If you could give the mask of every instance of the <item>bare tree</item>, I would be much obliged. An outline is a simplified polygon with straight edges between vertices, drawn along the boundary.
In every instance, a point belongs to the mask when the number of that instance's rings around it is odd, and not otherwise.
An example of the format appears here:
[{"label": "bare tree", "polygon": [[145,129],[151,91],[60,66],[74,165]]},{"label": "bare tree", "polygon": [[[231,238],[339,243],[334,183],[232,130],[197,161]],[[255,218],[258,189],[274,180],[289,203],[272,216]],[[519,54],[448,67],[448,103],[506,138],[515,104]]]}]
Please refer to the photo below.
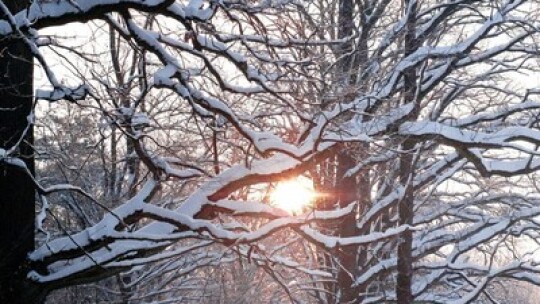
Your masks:
[{"label": "bare tree", "polygon": [[[269,277],[282,302],[318,301],[323,303],[396,302],[468,303],[480,299],[496,299],[492,285],[512,280],[540,283],[535,258],[518,243],[537,239],[539,207],[533,179],[538,166],[538,89],[519,87],[511,78],[520,73],[536,73],[538,23],[535,15],[536,1],[390,1],[218,1],[68,0],[64,1],[35,1],[26,9],[2,5],[6,17],[0,22],[0,35],[27,47],[44,73],[48,84],[35,92],[38,112],[42,103],[65,112],[38,113],[43,157],[40,166],[70,173],[47,180],[45,170],[32,179],[32,162],[24,163],[17,149],[4,149],[0,161],[9,171],[25,172],[39,195],[38,229],[43,231],[40,245],[27,257],[30,269],[26,282],[36,290],[25,303],[38,302],[51,290],[118,275],[123,302],[159,299],[203,301],[205,294],[194,288],[206,282],[211,299],[241,301],[244,289],[201,279],[222,266],[232,271],[221,275],[222,282],[230,279],[239,263],[251,263]],[[302,174],[311,175],[324,195],[312,211],[294,216],[270,205],[262,192],[273,183]],[[96,21],[94,29],[107,32],[104,51],[68,48],[65,41],[39,35],[40,29],[77,22]],[[72,159],[64,164],[56,151],[66,137]],[[26,112],[16,120],[29,129],[33,123]],[[81,131],[72,130],[81,114],[88,116]],[[72,67],[70,72],[57,70],[58,57]],[[41,124],[56,115],[62,117],[58,126]],[[85,154],[88,161],[72,172],[70,162],[76,164]],[[274,287],[260,296],[272,299]],[[15,147],[22,147],[31,141],[17,141]],[[146,281],[160,290],[143,288]],[[80,222],[69,223],[72,216],[80,216]],[[499,259],[509,253],[513,259]]]}]

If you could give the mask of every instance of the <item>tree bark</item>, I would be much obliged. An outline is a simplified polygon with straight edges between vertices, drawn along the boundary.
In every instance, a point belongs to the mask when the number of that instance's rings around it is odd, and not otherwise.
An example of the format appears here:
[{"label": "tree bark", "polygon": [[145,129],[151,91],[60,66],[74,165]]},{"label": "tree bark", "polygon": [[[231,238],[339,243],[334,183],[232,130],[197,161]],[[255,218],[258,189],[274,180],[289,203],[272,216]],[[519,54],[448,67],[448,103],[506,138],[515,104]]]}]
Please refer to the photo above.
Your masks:
[{"label": "tree bark", "polygon": [[[399,164],[399,176],[400,184],[405,188],[405,192],[402,198],[398,204],[399,225],[412,225],[414,216],[414,197],[412,181],[414,180],[414,160],[413,151],[415,146],[415,142],[407,138],[402,145],[404,155],[400,157]],[[413,302],[414,297],[412,291],[413,264],[412,251],[412,242],[413,238],[412,231],[408,230],[401,234],[398,244],[396,296],[398,304],[409,304]],[[407,20],[405,38],[404,40],[405,56],[412,54],[418,47],[418,43],[416,35],[416,2],[411,3],[407,0],[405,3],[405,10],[410,14]],[[412,120],[416,120],[419,112],[419,105],[416,99],[417,77],[417,67],[412,67],[404,71],[403,77],[404,83],[403,103],[415,102],[415,107],[410,118]]]},{"label": "tree bark", "polygon": [[[32,180],[24,170],[10,166],[0,159],[0,303],[39,303],[43,297],[33,284],[27,280],[26,276],[29,269],[27,256],[34,248],[35,189]],[[29,124],[28,117],[32,110],[33,76],[33,57],[29,48],[20,37],[12,37],[0,41],[0,148],[6,150],[14,148],[15,156],[23,160],[30,172],[34,174],[34,163],[32,145],[33,141],[32,128]],[[3,1],[11,12],[21,11],[28,2],[17,0]]]},{"label": "tree bark", "polygon": [[[369,169],[365,168],[353,176],[346,176],[347,171],[355,166],[358,160],[367,157],[370,146],[367,142],[347,146],[352,150],[346,149],[337,155],[337,174],[335,190],[340,207],[345,207],[353,202],[357,203],[356,213],[345,217],[338,227],[338,234],[342,237],[358,236],[360,232],[357,226],[357,214],[362,214],[371,201],[371,182],[369,176]],[[343,56],[338,62],[336,79],[343,89],[343,101],[347,102],[355,98],[358,93],[363,91],[367,86],[363,83],[358,83],[358,78],[368,61],[368,34],[371,26],[366,23],[364,15],[360,14],[361,27],[356,29],[361,34],[358,40],[351,39],[342,45],[338,52],[338,56]],[[347,249],[342,249],[338,254],[340,265],[337,276],[339,303],[360,303],[366,290],[366,286],[354,286],[354,281],[361,271],[361,267],[365,264],[367,256],[366,248],[361,246],[348,246]],[[356,8],[354,0],[340,0],[338,15],[338,38],[342,39],[353,36],[355,32],[355,13]],[[369,119],[368,115],[363,120]]]},{"label": "tree bark", "polygon": [[[337,296],[336,300],[340,303],[353,303],[358,295],[357,289],[353,287],[355,276],[358,269],[357,258],[358,252],[358,246],[350,246],[352,247],[342,248],[338,251],[337,256],[339,262],[337,276],[337,284],[336,288]],[[357,200],[358,196],[357,191],[358,185],[354,176],[350,177],[345,176],[347,170],[354,166],[355,161],[353,157],[354,152],[347,149],[352,147],[350,146],[337,155],[336,159],[337,167],[335,189],[336,198],[340,207],[344,207]],[[342,44],[338,52],[337,56],[343,56],[337,63],[336,81],[341,89],[341,98],[345,101],[351,97],[350,91],[353,89],[355,75],[358,71],[353,66],[354,58],[351,53],[353,49],[352,40]],[[338,38],[343,38],[351,36],[354,30],[354,21],[353,16],[354,8],[354,4],[353,0],[340,0],[338,12],[338,30],[337,34]],[[337,234],[342,237],[348,237],[356,235],[357,231],[355,214],[351,214],[343,219],[338,228]]]}]

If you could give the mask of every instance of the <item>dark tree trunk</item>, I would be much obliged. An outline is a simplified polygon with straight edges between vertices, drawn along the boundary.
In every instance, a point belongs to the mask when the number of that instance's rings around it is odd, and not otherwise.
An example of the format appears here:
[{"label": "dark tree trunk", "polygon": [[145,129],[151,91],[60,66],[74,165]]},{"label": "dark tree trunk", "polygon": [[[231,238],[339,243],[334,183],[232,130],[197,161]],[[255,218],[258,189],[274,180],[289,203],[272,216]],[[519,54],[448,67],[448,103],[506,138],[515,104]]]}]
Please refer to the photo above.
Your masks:
[{"label": "dark tree trunk", "polygon": [[[338,295],[336,300],[340,303],[353,303],[358,295],[358,290],[352,286],[358,269],[357,259],[358,257],[358,246],[351,246],[338,249],[337,257],[339,262],[338,268],[336,291]],[[353,146],[348,146],[340,153],[336,157],[337,166],[335,190],[337,200],[340,207],[344,207],[358,199],[358,184],[354,176],[350,177],[345,176],[348,169],[354,166],[355,160],[353,157],[355,151],[348,151]],[[352,91],[354,91],[354,81],[357,71],[354,66],[354,56],[346,55],[341,58],[337,63],[337,79],[338,84],[342,89],[342,94],[343,101],[348,101],[347,99],[352,98]],[[351,36],[354,31],[354,21],[353,16],[354,8],[354,4],[353,0],[340,0],[338,14],[338,30],[337,37],[342,38]],[[357,234],[356,219],[355,214],[351,214],[342,220],[338,228],[337,234],[342,237],[350,237]],[[353,49],[352,41],[342,44],[338,51],[338,55],[350,54]]]},{"label": "dark tree trunk", "polygon": [[[358,271],[358,246],[348,246],[339,249],[338,258],[340,263],[337,278],[339,298],[339,303],[355,303],[359,295],[359,291],[357,287],[353,287],[354,281]],[[358,184],[355,177],[345,177],[346,171],[354,166],[354,159],[348,154],[352,154],[352,151],[345,151],[339,154],[337,158],[338,164],[336,189],[340,207],[345,207],[354,201],[358,199]],[[356,223],[356,217],[353,212],[342,220],[339,226],[338,231],[339,236],[344,237],[351,237],[357,235],[358,231]]]},{"label": "dark tree trunk", "polygon": [[[413,273],[412,264],[412,232],[408,230],[401,234],[398,245],[397,276],[396,295],[398,304],[410,304],[413,300],[411,285]],[[413,159],[413,155],[408,154],[401,157],[400,162],[400,179],[401,185],[407,185],[404,195],[398,206],[399,221],[401,225],[412,225],[414,212],[413,205],[414,200],[412,183],[413,175],[413,170],[412,165]],[[409,150],[414,148],[414,143],[407,142],[402,145],[403,150]]]},{"label": "dark tree trunk", "polygon": [[[0,299],[0,303],[38,303],[40,297],[32,290],[36,290],[26,278],[29,267],[27,261],[27,254],[34,249],[34,242],[35,190],[31,179],[25,171],[12,166],[7,165],[5,161],[0,161]],[[34,174],[34,164],[32,146],[32,128],[28,126],[28,116],[31,112],[32,107],[33,79],[33,58],[31,52],[25,43],[18,36],[0,41],[0,148],[6,150],[14,148],[15,156],[23,160],[30,172]],[[11,12],[20,11],[29,2],[16,0],[3,1]]]},{"label": "dark tree trunk", "polygon": [[[366,22],[365,15],[360,14],[360,27],[356,29],[355,16],[355,9],[362,9],[363,5],[351,0],[340,0],[338,15],[338,31],[337,36],[341,39],[352,36],[357,32],[361,33],[358,40],[352,39],[342,45],[337,54],[343,56],[337,64],[337,80],[343,88],[343,101],[347,102],[355,98],[358,93],[366,90],[366,84],[359,81],[358,76],[362,74],[368,59],[368,40],[371,25]],[[345,149],[336,158],[337,165],[336,192],[340,207],[345,207],[352,202],[357,202],[356,213],[346,217],[341,222],[338,228],[338,234],[343,237],[358,236],[360,232],[357,226],[357,215],[361,215],[371,202],[371,182],[368,168],[363,169],[353,176],[346,176],[347,171],[355,166],[358,160],[368,156],[368,151],[371,146],[367,143],[362,143],[347,146],[351,150]],[[338,259],[341,265],[337,275],[337,279],[339,298],[339,303],[360,303],[366,290],[366,286],[355,286],[354,283],[356,278],[360,273],[367,260],[367,251],[365,247],[359,246],[349,246],[338,251]],[[367,116],[361,119],[366,120],[371,117]]]},{"label": "dark tree trunk", "polygon": [[[402,149],[406,153],[400,158],[399,167],[399,174],[400,184],[405,187],[405,193],[398,205],[399,225],[412,225],[414,216],[414,195],[412,182],[414,178],[414,159],[413,152],[415,145],[414,141],[406,139],[402,145]],[[412,291],[413,264],[412,251],[412,242],[413,238],[412,231],[408,230],[401,234],[398,245],[397,276],[396,295],[398,304],[409,304],[413,302],[414,297]],[[415,102],[415,107],[410,118],[412,120],[416,120],[419,112],[419,103],[416,99],[417,77],[417,67],[411,67],[405,71],[403,76],[404,84],[403,103]],[[412,54],[419,47],[416,35],[416,2],[410,10],[410,15],[407,20],[405,37],[404,42],[405,56]],[[409,1],[405,1],[406,7],[409,5]]]}]

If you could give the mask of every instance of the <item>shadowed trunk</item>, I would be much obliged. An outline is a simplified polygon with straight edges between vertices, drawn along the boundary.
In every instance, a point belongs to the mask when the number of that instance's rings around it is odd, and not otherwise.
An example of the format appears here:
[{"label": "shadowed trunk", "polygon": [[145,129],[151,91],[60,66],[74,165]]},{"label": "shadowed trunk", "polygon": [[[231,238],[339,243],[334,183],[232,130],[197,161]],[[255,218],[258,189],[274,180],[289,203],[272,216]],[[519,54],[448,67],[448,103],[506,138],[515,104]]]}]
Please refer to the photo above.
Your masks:
[{"label": "shadowed trunk", "polygon": [[[43,297],[33,284],[26,279],[26,275],[29,269],[27,258],[28,253],[34,249],[34,221],[35,211],[34,207],[35,193],[31,179],[25,171],[5,164],[0,155],[0,303],[39,303]],[[32,128],[28,126],[28,116],[31,112],[32,105],[33,79],[33,59],[31,51],[19,36],[0,41],[0,148],[7,151],[11,149],[15,151],[14,155],[23,160],[30,172],[34,174],[34,163],[32,147],[33,138],[32,133]],[[11,12],[21,11],[28,1],[11,0],[3,2]]]},{"label": "shadowed trunk", "polygon": [[[337,62],[338,80],[343,89],[343,101],[347,102],[355,98],[357,94],[365,89],[365,83],[358,83],[358,76],[363,70],[368,60],[368,38],[369,28],[364,17],[361,18],[361,27],[355,29],[355,18],[354,13],[356,8],[354,0],[340,0],[338,16],[338,38],[342,39],[353,36],[357,32],[361,33],[358,40],[351,39],[342,45],[338,55],[343,57]],[[357,214],[361,214],[370,203],[370,193],[371,185],[369,177],[369,169],[365,168],[353,176],[347,176],[347,171],[356,166],[357,160],[368,156],[369,144],[365,143],[350,145],[337,156],[337,175],[335,189],[340,208],[344,208],[352,202],[357,202],[356,212],[344,218],[338,228],[338,234],[342,237],[358,236],[360,232],[357,226]],[[339,303],[358,303],[362,301],[366,286],[354,286],[355,280],[359,274],[361,266],[366,263],[366,248],[361,246],[350,246],[340,249],[338,256],[340,266],[337,276]]]},{"label": "shadowed trunk", "polygon": [[[347,246],[349,247],[340,248],[337,254],[339,263],[337,277],[337,301],[341,303],[350,303],[354,301],[358,295],[358,290],[352,286],[358,269],[357,257],[358,259],[358,246]],[[354,147],[346,146],[344,150],[338,154],[336,160],[337,166],[335,190],[336,196],[340,207],[345,207],[358,199],[358,185],[355,176],[348,177],[346,174],[347,170],[353,167],[355,163],[353,156],[354,151],[348,151]],[[337,63],[337,81],[342,90],[341,95],[345,102],[354,94],[350,94],[353,89],[355,75],[358,71],[355,69],[353,56],[350,55],[353,48],[352,40],[343,44],[338,52],[338,56],[343,56]],[[354,21],[353,17],[354,3],[352,0],[339,0],[338,23],[338,38],[343,38],[352,36],[354,29]],[[338,228],[337,234],[342,237],[350,237],[357,234],[356,219],[355,214],[350,214],[342,220]]]},{"label": "shadowed trunk", "polygon": [[[413,152],[415,145],[414,140],[406,139],[400,148],[406,153],[400,158],[399,165],[399,176],[400,184],[406,188],[404,195],[398,204],[399,225],[412,225],[414,216],[414,196],[412,182],[414,179],[414,159]],[[408,230],[401,234],[398,245],[397,276],[396,295],[398,304],[408,304],[413,302],[412,284],[413,270],[412,245],[413,236],[412,231]],[[419,112],[419,105],[416,99],[417,81],[417,68],[413,66],[405,70],[403,77],[404,83],[403,103],[415,102],[415,107],[409,120],[417,120]],[[411,54],[419,48],[416,36],[416,13],[417,7],[416,2],[405,1],[406,9],[410,4],[409,15],[407,20],[404,44],[405,50],[405,57]]]}]

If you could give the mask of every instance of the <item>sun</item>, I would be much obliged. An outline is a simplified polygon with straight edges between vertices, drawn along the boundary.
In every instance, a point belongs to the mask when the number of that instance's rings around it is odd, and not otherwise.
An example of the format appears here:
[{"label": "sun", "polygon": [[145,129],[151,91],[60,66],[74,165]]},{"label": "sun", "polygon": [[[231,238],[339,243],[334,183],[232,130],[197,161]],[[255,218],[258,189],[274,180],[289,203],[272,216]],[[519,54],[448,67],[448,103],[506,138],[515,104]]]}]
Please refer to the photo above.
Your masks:
[{"label": "sun", "polygon": [[294,179],[280,182],[277,185],[270,194],[270,203],[276,207],[286,211],[291,214],[299,214],[307,208],[311,206],[317,196],[313,187],[313,183],[310,179],[303,177],[299,177]]}]

